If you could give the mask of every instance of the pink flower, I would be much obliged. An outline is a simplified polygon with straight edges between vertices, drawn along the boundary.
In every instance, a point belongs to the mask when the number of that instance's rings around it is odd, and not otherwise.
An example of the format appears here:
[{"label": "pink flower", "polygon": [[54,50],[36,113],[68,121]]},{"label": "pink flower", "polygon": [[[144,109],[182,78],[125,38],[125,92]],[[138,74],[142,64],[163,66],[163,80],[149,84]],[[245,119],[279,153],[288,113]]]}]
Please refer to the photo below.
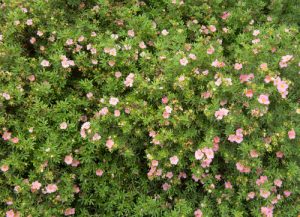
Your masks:
[{"label": "pink flower", "polygon": [[253,199],[255,196],[255,192],[250,192],[249,191],[248,196],[249,199]]},{"label": "pink flower", "polygon": [[213,67],[220,68],[225,66],[225,63],[223,62],[219,62],[216,58],[215,62],[214,60],[212,64],[211,64]]},{"label": "pink flower", "polygon": [[49,67],[50,65],[49,61],[45,60],[42,60],[41,65],[41,66],[45,67]]},{"label": "pink flower", "polygon": [[71,166],[73,167],[77,167],[80,163],[80,161],[78,160],[73,159]]},{"label": "pink flower", "polygon": [[116,73],[115,71],[115,76],[116,78],[120,78],[122,75],[123,74],[119,71],[117,71]]},{"label": "pink flower", "polygon": [[229,182],[225,182],[225,188],[228,189],[232,189],[232,185],[231,182],[227,181]]},{"label": "pink flower", "polygon": [[46,193],[53,193],[57,191],[58,189],[57,185],[55,184],[48,184],[46,187]]},{"label": "pink flower", "polygon": [[212,149],[210,148],[206,148],[206,147],[202,149],[202,152],[206,154],[204,155],[206,155],[208,159],[213,159],[214,157],[214,153]]},{"label": "pink flower", "polygon": [[170,113],[169,113],[166,111],[163,112],[163,117],[166,119],[170,117]]},{"label": "pink flower", "polygon": [[222,19],[225,20],[230,16],[230,12],[224,11],[222,15],[221,16]]},{"label": "pink flower", "polygon": [[67,125],[68,126],[66,122],[62,122],[60,125],[60,129],[64,130],[67,129]]},{"label": "pink flower", "polygon": [[126,78],[126,80],[124,82],[125,86],[128,87],[132,87],[133,85],[135,75],[132,73],[130,73]]},{"label": "pink flower", "polygon": [[170,114],[172,112],[172,108],[170,106],[166,106],[165,109],[166,112]]},{"label": "pink flower", "polygon": [[250,173],[251,170],[250,167],[245,166],[238,162],[236,164],[236,168],[242,173]]},{"label": "pink flower", "polygon": [[208,26],[208,27],[211,32],[215,32],[216,31],[216,27],[213,25],[212,25]]},{"label": "pink flower", "polygon": [[267,63],[262,63],[260,66],[261,70],[265,71],[269,68],[268,67]]},{"label": "pink flower", "polygon": [[171,188],[171,185],[167,183],[164,183],[162,186],[163,190],[166,191]]},{"label": "pink flower", "polygon": [[278,151],[277,153],[276,151],[276,157],[279,158],[283,158],[284,154],[282,151]]},{"label": "pink flower", "polygon": [[295,139],[296,135],[296,133],[294,129],[293,129],[289,131],[288,130],[288,135],[289,139]]},{"label": "pink flower", "polygon": [[277,90],[281,93],[283,93],[287,90],[289,86],[288,85],[285,81],[279,81],[276,86],[277,86]]},{"label": "pink flower", "polygon": [[189,53],[189,58],[193,60],[196,60],[197,59],[196,55],[191,53],[190,55]]},{"label": "pink flower", "polygon": [[64,213],[65,216],[74,215],[75,213],[75,208],[67,208]]},{"label": "pink flower", "polygon": [[6,140],[10,140],[11,138],[11,132],[5,131],[2,136],[2,137],[6,142]]},{"label": "pink flower", "polygon": [[26,25],[30,26],[34,24],[33,23],[32,19],[28,19],[26,22]]},{"label": "pink flower", "polygon": [[258,102],[265,105],[271,104],[270,103],[268,96],[269,95],[264,94],[261,94],[258,99]]},{"label": "pink flower", "polygon": [[96,175],[100,177],[103,175],[103,170],[101,169],[97,169],[96,171]]},{"label": "pink flower", "polygon": [[214,47],[211,47],[207,49],[207,54],[211,55],[211,53],[212,55],[215,51]]},{"label": "pink flower", "polygon": [[117,103],[119,102],[119,99],[114,97],[111,97],[109,101],[110,104],[114,106],[118,104]]},{"label": "pink flower", "polygon": [[245,93],[246,97],[251,98],[253,97],[253,90],[249,89],[248,90],[247,89]]},{"label": "pink flower", "polygon": [[171,156],[173,157],[169,157],[171,158],[169,159],[171,164],[173,165],[177,165],[177,164],[179,160],[177,156]]},{"label": "pink flower", "polygon": [[250,80],[254,78],[254,74],[252,73],[248,74],[241,74],[240,77],[240,82],[242,83],[246,82],[250,82]]},{"label": "pink flower", "polygon": [[169,103],[168,102],[168,99],[165,95],[162,99],[162,103],[165,104]]},{"label": "pink flower", "polygon": [[203,215],[202,211],[199,209],[198,209],[194,211],[194,217],[202,217]]},{"label": "pink flower", "polygon": [[259,186],[263,184],[268,180],[267,176],[260,176],[260,178],[256,180],[256,184]]},{"label": "pink flower", "polygon": [[114,115],[115,117],[119,117],[120,115],[120,110],[114,110]]},{"label": "pink flower", "polygon": [[219,110],[215,112],[215,116],[217,120],[219,120],[223,119],[223,117],[228,115],[229,111],[229,110],[224,108],[220,108]]},{"label": "pink flower", "polygon": [[256,150],[252,149],[250,152],[250,156],[253,158],[257,158],[258,156],[258,154]]},{"label": "pink flower", "polygon": [[267,198],[269,197],[271,193],[269,193],[271,192],[263,189],[260,189],[260,196],[266,199]]},{"label": "pink flower", "polygon": [[197,160],[201,160],[204,156],[203,152],[199,149],[195,151],[195,157]]},{"label": "pink flower", "polygon": [[36,181],[32,183],[31,186],[31,191],[34,192],[37,190],[39,190],[41,187],[42,186],[40,182]]},{"label": "pink flower", "polygon": [[213,160],[209,158],[204,160],[203,160],[201,164],[201,167],[205,168],[209,167],[212,161]]},{"label": "pink flower", "polygon": [[254,30],[253,32],[253,36],[256,36],[261,33],[260,32],[259,30]]},{"label": "pink flower", "polygon": [[128,36],[133,37],[135,36],[135,34],[134,30],[128,30]]},{"label": "pink flower", "polygon": [[7,172],[9,170],[9,166],[5,164],[3,165],[2,165],[0,169],[1,169],[2,172]]},{"label": "pink flower", "polygon": [[10,210],[6,212],[6,217],[16,217],[14,211],[12,210]]},{"label": "pink flower", "polygon": [[188,63],[188,62],[187,58],[182,58],[181,60],[180,58],[180,63],[182,66],[186,66]]},{"label": "pink flower", "polygon": [[19,142],[19,139],[16,137],[15,137],[11,139],[11,142],[15,143],[15,144]]},{"label": "pink flower", "polygon": [[265,217],[273,217],[273,207],[261,207],[261,212],[264,216]]},{"label": "pink flower", "polygon": [[9,94],[5,92],[6,93],[2,93],[2,95],[6,100],[10,100],[10,98],[11,98]]},{"label": "pink flower", "polygon": [[282,181],[280,179],[276,179],[275,181],[274,179],[274,183],[277,187],[281,187],[282,185]]},{"label": "pink flower", "polygon": [[110,151],[112,149],[114,145],[114,141],[112,139],[108,139],[106,142],[106,146]]},{"label": "pink flower", "polygon": [[173,177],[173,173],[171,172],[167,172],[166,176],[169,180],[170,179]]},{"label": "pink flower", "polygon": [[289,197],[291,194],[291,192],[286,190],[284,192],[284,196],[287,197]]},{"label": "pink flower", "polygon": [[243,65],[240,63],[235,63],[234,68],[234,69],[239,70],[243,68]]},{"label": "pink flower", "polygon": [[64,161],[67,165],[71,165],[73,161],[73,157],[71,155],[67,155],[66,157],[65,155]]}]

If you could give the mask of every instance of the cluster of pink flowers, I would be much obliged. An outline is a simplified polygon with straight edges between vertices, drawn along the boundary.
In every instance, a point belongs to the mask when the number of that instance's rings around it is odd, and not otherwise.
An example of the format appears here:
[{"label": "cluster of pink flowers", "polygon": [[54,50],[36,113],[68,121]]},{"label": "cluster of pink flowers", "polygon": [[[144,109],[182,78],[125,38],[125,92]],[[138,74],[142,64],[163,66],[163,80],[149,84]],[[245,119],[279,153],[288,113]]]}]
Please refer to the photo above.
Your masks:
[{"label": "cluster of pink flowers", "polygon": [[64,159],[64,162],[68,165],[72,165],[70,166],[77,167],[80,163],[81,162],[75,159],[73,159],[72,155],[66,155]]},{"label": "cluster of pink flowers", "polygon": [[16,143],[15,144],[19,142],[19,138],[15,137],[12,138],[12,133],[6,130],[5,130],[2,135],[2,139],[5,141],[11,141],[12,143]]},{"label": "cluster of pink flowers", "polygon": [[237,162],[236,165],[237,170],[242,173],[250,173],[251,169],[250,167],[246,166],[245,166],[239,162]]},{"label": "cluster of pink flowers", "polygon": [[215,116],[217,120],[222,120],[224,116],[227,116],[229,112],[229,110],[224,108],[221,108],[215,112]]},{"label": "cluster of pink flowers", "polygon": [[116,106],[118,104],[119,100],[119,99],[115,97],[111,97],[109,101],[110,104],[114,106]]},{"label": "cluster of pink flowers", "polygon": [[214,150],[211,148],[204,147],[204,148],[196,150],[195,152],[195,156],[196,160],[202,160],[201,165],[204,168],[209,167],[211,163],[213,158],[214,158]]},{"label": "cluster of pink flowers", "polygon": [[236,130],[236,134],[233,134],[229,135],[228,140],[231,142],[241,143],[243,140],[243,129],[240,128]]},{"label": "cluster of pink flowers", "polygon": [[86,138],[87,134],[86,136],[86,130],[89,130],[90,128],[90,122],[85,122],[81,127],[80,134],[82,138]]},{"label": "cluster of pink flowers", "polygon": [[244,66],[240,63],[235,63],[234,65],[234,69],[237,70],[241,70],[243,67]]},{"label": "cluster of pink flowers", "polygon": [[241,74],[240,77],[240,82],[242,83],[246,82],[250,82],[251,79],[254,79],[254,74],[252,73],[248,74]]},{"label": "cluster of pink flowers", "polygon": [[61,56],[61,64],[63,68],[67,68],[71,66],[75,66],[75,62],[73,60],[69,60],[66,56],[62,55],[64,56]]},{"label": "cluster of pink flowers", "polygon": [[260,178],[256,180],[256,184],[259,186],[263,184],[268,181],[268,180],[267,176],[260,176]]},{"label": "cluster of pink flowers", "polygon": [[162,169],[159,169],[157,168],[159,163],[157,160],[152,160],[151,162],[151,166],[149,172],[147,174],[148,177],[151,178],[154,176],[161,176],[162,174]]},{"label": "cluster of pink flowers", "polygon": [[216,60],[213,61],[212,66],[217,68],[221,68],[225,66],[225,63],[223,62],[221,62],[216,59]]},{"label": "cluster of pink flowers", "polygon": [[165,109],[163,113],[163,117],[167,119],[168,118],[169,118],[172,111],[172,108],[169,106],[165,106]]},{"label": "cluster of pink flowers", "polygon": [[273,211],[274,207],[272,206],[268,206],[270,207],[261,207],[261,212],[263,216],[264,214],[264,217],[273,217]]},{"label": "cluster of pink flowers", "polygon": [[133,85],[135,75],[132,73],[130,73],[126,78],[124,82],[124,85],[127,87],[132,87]]},{"label": "cluster of pink flowers", "polygon": [[288,66],[289,60],[290,62],[293,58],[293,55],[285,55],[287,56],[282,56],[282,57],[279,63],[280,68],[284,68]]},{"label": "cluster of pink flowers", "polygon": [[112,56],[116,56],[117,54],[116,48],[104,48],[104,53],[106,53]]}]

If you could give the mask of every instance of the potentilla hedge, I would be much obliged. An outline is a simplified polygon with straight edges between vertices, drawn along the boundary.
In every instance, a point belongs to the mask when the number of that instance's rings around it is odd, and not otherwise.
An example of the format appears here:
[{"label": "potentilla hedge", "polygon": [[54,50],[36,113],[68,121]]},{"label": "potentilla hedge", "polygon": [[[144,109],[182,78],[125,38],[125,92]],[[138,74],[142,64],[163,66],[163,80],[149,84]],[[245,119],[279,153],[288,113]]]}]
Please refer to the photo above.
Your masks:
[{"label": "potentilla hedge", "polygon": [[105,216],[137,216],[256,217],[297,217],[300,213],[300,60],[299,34],[300,12],[298,0],[247,0],[239,1],[225,0],[149,0],[145,1],[71,0],[1,0],[0,6],[0,149],[0,216],[12,217]]}]

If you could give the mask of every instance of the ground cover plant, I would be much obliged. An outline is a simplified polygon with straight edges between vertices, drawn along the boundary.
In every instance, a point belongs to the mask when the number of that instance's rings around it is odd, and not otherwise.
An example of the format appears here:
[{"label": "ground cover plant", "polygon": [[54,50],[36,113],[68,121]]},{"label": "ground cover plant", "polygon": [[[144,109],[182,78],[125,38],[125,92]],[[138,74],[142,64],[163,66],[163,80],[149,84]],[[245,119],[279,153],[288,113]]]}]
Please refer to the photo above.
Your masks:
[{"label": "ground cover plant", "polygon": [[97,216],[122,216],[149,217],[153,216],[238,217],[294,217],[300,215],[300,52],[299,42],[300,4],[299,0],[132,0],[1,0],[0,8],[0,216],[12,217]]}]

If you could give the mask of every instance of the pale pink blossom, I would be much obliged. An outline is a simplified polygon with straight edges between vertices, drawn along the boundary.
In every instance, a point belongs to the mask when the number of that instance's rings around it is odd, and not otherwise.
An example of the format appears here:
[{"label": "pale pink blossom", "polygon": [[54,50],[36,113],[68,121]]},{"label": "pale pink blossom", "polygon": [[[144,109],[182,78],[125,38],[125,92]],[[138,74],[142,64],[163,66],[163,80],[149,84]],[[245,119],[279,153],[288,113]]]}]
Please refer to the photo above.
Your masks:
[{"label": "pale pink blossom", "polygon": [[6,212],[6,217],[16,217],[15,212],[12,210],[10,210]]},{"label": "pale pink blossom", "polygon": [[45,60],[42,60],[41,65],[41,66],[45,67],[49,67],[50,65],[49,61]]},{"label": "pale pink blossom", "polygon": [[249,89],[248,88],[245,92],[246,97],[251,98],[253,97],[253,90]]},{"label": "pale pink blossom", "polygon": [[188,63],[188,62],[187,58],[183,57],[185,58],[180,59],[180,61],[179,61],[182,66],[186,66]]},{"label": "pale pink blossom", "polygon": [[264,71],[265,71],[269,68],[268,67],[267,63],[262,63],[260,66],[260,68]]},{"label": "pale pink blossom", "polygon": [[57,185],[55,184],[48,184],[46,187],[46,193],[53,193],[57,191],[58,189]]},{"label": "pale pink blossom", "polygon": [[66,122],[62,122],[60,125],[60,129],[64,130],[67,129],[68,126]]},{"label": "pale pink blossom", "polygon": [[108,139],[106,142],[106,146],[110,151],[112,149],[114,145],[114,141],[112,139]]},{"label": "pale pink blossom", "polygon": [[196,60],[197,59],[196,55],[191,53],[190,55],[189,53],[189,58],[193,60]]},{"label": "pale pink blossom", "polygon": [[101,136],[97,133],[95,133],[92,138],[92,141],[97,141],[101,139]]},{"label": "pale pink blossom", "polygon": [[70,155],[66,155],[64,159],[64,161],[67,165],[71,165],[73,161],[73,157]]},{"label": "pale pink blossom", "polygon": [[197,160],[201,160],[204,156],[203,152],[199,149],[195,151],[195,157]]},{"label": "pale pink blossom", "polygon": [[6,99],[4,100],[10,100],[11,98],[10,94],[9,94],[5,92],[3,94],[2,92],[2,96]]},{"label": "pale pink blossom", "polygon": [[266,199],[267,198],[269,197],[271,193],[269,193],[271,192],[264,189],[260,189],[260,196]]},{"label": "pale pink blossom", "polygon": [[30,26],[34,24],[33,23],[32,19],[28,19],[26,22],[26,25]]},{"label": "pale pink blossom", "polygon": [[169,103],[168,102],[168,99],[165,95],[162,99],[162,103],[165,104]]},{"label": "pale pink blossom", "polygon": [[173,177],[173,173],[171,172],[167,172],[166,175],[167,178],[170,179]]},{"label": "pale pink blossom", "polygon": [[232,189],[232,185],[231,182],[227,181],[229,182],[225,182],[225,188],[228,189]]},{"label": "pale pink blossom", "polygon": [[123,74],[119,71],[117,71],[116,73],[115,71],[115,76],[116,78],[120,78],[122,75]]},{"label": "pale pink blossom", "polygon": [[41,184],[40,182],[36,181],[34,181],[31,185],[31,191],[34,192],[40,189],[42,185]]},{"label": "pale pink blossom", "polygon": [[20,140],[16,137],[15,137],[11,139],[11,142],[15,144],[17,144],[19,141]]},{"label": "pale pink blossom", "polygon": [[173,165],[177,165],[177,164],[179,160],[180,159],[176,156],[171,156],[173,157],[169,157],[171,158],[169,159],[171,164]]},{"label": "pale pink blossom", "polygon": [[209,159],[213,159],[214,157],[214,153],[212,149],[210,148],[205,148],[207,147],[204,148],[201,150],[204,154],[205,152],[206,157]]},{"label": "pale pink blossom", "polygon": [[217,120],[219,120],[223,119],[223,117],[228,115],[229,111],[230,110],[223,108],[221,108],[215,112],[215,116]]},{"label": "pale pink blossom", "polygon": [[274,179],[274,185],[278,186],[276,187],[281,187],[282,185],[282,181],[280,179],[276,179],[275,181]]},{"label": "pale pink blossom", "polygon": [[240,63],[235,63],[234,68],[234,69],[239,70],[243,68],[243,65]]},{"label": "pale pink blossom", "polygon": [[109,101],[110,104],[114,106],[116,106],[118,104],[119,100],[119,99],[115,97],[111,97]]},{"label": "pale pink blossom", "polygon": [[208,28],[211,32],[215,32],[216,31],[216,27],[213,25],[209,25]]},{"label": "pale pink blossom", "polygon": [[271,207],[261,207],[261,213],[262,213],[264,217],[273,217],[273,206]]},{"label": "pale pink blossom", "polygon": [[96,171],[96,175],[100,177],[103,175],[103,170],[101,169],[97,169]]},{"label": "pale pink blossom", "polygon": [[130,73],[126,78],[124,82],[125,86],[128,87],[132,87],[133,85],[135,75],[132,73]]},{"label": "pale pink blossom", "polygon": [[165,109],[166,112],[170,114],[172,112],[172,108],[170,106],[166,106]]},{"label": "pale pink blossom", "polygon": [[207,54],[211,55],[211,53],[212,55],[215,51],[214,47],[211,46],[211,47],[207,49]]},{"label": "pale pink blossom", "polygon": [[284,191],[284,196],[287,197],[289,197],[291,194],[291,192],[287,190]]},{"label": "pale pink blossom", "polygon": [[277,153],[276,151],[276,157],[279,158],[283,158],[284,154],[282,151],[278,151]]},{"label": "pale pink blossom", "polygon": [[253,32],[253,36],[256,36],[260,34],[260,31],[258,30],[254,30]]},{"label": "pale pink blossom", "polygon": [[288,131],[288,135],[289,139],[295,139],[296,137],[296,133],[294,129],[290,129],[292,130]]},{"label": "pale pink blossom", "polygon": [[127,34],[128,32],[128,36],[133,37],[135,36],[135,34],[134,30],[128,30]]},{"label": "pale pink blossom", "polygon": [[265,94],[261,94],[258,99],[258,102],[262,104],[266,105],[270,104],[269,97],[269,96]]},{"label": "pale pink blossom", "polygon": [[162,33],[163,36],[165,36],[169,34],[169,32],[165,29],[163,29],[161,33]]},{"label": "pale pink blossom", "polygon": [[9,166],[5,164],[3,165],[2,165],[0,169],[1,169],[2,172],[7,172],[9,170]]},{"label": "pale pink blossom", "polygon": [[202,217],[203,215],[202,211],[199,209],[198,209],[194,211],[194,217]]},{"label": "pale pink blossom", "polygon": [[263,184],[268,181],[268,180],[267,176],[260,176],[260,178],[256,180],[256,184],[259,186]]},{"label": "pale pink blossom", "polygon": [[164,183],[162,186],[163,190],[166,191],[171,188],[171,185],[167,183]]},{"label": "pale pink blossom", "polygon": [[258,154],[256,150],[252,149],[250,152],[250,156],[253,158],[257,158],[258,156]]},{"label": "pale pink blossom", "polygon": [[247,196],[248,196],[249,199],[253,199],[255,196],[255,192],[249,192]]},{"label": "pale pink blossom", "polygon": [[66,216],[73,215],[75,214],[75,208],[68,208],[64,211],[64,215]]},{"label": "pale pink blossom", "polygon": [[222,19],[225,20],[230,16],[230,12],[224,11],[221,16]]}]

